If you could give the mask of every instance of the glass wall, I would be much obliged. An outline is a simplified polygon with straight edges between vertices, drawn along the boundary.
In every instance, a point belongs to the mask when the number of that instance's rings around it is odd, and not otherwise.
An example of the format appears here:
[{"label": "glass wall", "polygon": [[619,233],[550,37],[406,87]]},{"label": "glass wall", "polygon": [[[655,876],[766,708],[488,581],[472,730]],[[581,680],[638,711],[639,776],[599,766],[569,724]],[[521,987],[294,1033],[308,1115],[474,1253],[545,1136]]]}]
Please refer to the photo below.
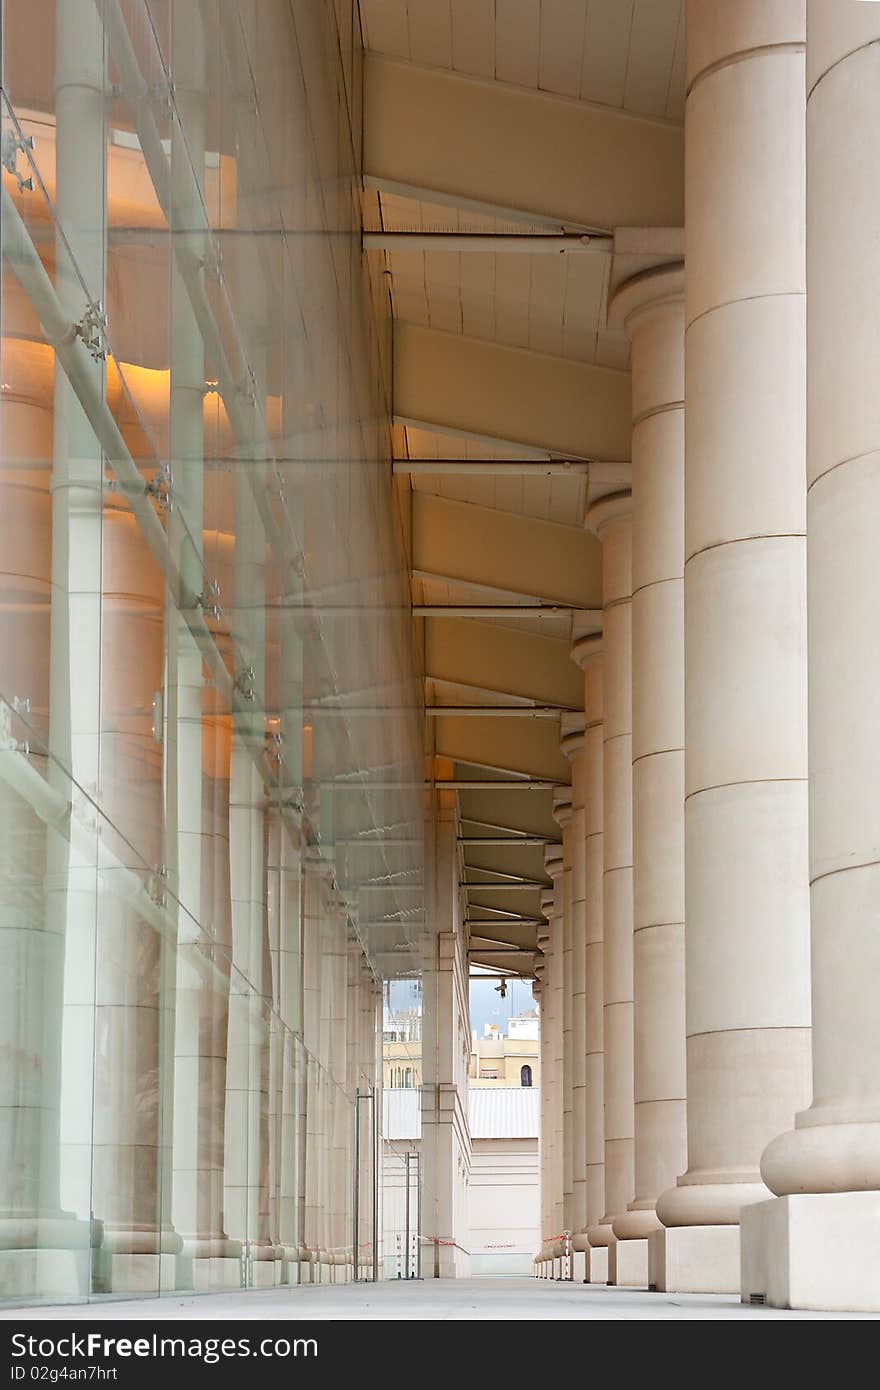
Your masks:
[{"label": "glass wall", "polygon": [[0,1298],[35,1301],[279,1284],[371,1274],[378,1259],[382,984],[417,972],[422,925],[423,789],[421,693],[413,654],[405,566],[392,497],[386,384],[387,308],[381,275],[360,253],[360,46],[354,0],[2,0],[2,273],[0,371]]}]

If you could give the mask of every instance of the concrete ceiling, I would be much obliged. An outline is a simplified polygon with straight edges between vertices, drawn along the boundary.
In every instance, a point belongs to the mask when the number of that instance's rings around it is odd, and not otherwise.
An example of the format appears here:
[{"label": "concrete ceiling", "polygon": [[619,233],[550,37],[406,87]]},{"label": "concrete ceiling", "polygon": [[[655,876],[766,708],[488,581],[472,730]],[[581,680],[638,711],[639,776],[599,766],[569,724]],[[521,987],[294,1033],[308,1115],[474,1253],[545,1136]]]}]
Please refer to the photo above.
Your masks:
[{"label": "concrete ceiling", "polygon": [[[571,640],[602,625],[599,543],[582,526],[587,497],[627,484],[631,409],[628,340],[605,324],[609,288],[653,261],[652,235],[666,245],[683,218],[684,0],[360,0],[365,47],[364,126],[365,228],[396,235],[383,254],[394,318],[393,382],[394,440],[411,544],[412,598],[422,624],[428,747],[440,780],[480,784],[458,793],[472,960],[506,973],[533,973],[546,845],[562,839],[552,815],[553,787],[535,788],[530,782],[569,782],[570,770],[559,749],[561,712],[583,707],[583,676],[569,658]],[[534,254],[479,244],[476,237],[614,233],[614,249]],[[440,249],[414,239],[424,233],[452,236]]]}]

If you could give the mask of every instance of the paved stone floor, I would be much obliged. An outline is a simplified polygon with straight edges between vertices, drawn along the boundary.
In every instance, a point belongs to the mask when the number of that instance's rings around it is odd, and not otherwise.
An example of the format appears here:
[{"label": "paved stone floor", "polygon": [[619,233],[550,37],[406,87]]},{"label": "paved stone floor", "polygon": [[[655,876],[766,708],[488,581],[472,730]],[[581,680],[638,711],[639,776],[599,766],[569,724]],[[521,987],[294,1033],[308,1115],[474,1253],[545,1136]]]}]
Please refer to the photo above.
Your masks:
[{"label": "paved stone floor", "polygon": [[0,1311],[0,1320],[86,1319],[92,1322],[114,1319],[249,1319],[267,1321],[295,1318],[330,1320],[540,1320],[771,1319],[858,1318],[871,1315],[819,1314],[744,1307],[734,1297],[706,1295],[662,1295],[630,1290],[511,1277],[451,1281],[383,1282],[376,1285],[327,1285],[242,1293],[226,1293],[197,1296],[173,1295],[158,1299],[103,1301],[88,1305],[21,1308]]}]

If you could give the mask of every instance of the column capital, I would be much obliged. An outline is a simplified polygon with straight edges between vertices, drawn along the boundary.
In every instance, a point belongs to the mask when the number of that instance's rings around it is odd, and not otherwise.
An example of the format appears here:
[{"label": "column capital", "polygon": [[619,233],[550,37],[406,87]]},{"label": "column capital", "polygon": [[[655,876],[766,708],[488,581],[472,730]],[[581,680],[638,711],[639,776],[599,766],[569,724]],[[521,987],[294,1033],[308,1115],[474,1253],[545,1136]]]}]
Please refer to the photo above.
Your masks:
[{"label": "column capital", "polygon": [[615,291],[609,304],[607,322],[609,328],[624,331],[631,337],[637,327],[645,318],[673,308],[683,313],[684,301],[684,261],[678,260],[639,273],[622,282]]},{"label": "column capital", "polygon": [[563,754],[571,764],[584,750],[584,745],[586,722],[585,713],[562,713],[560,726],[561,734],[560,747]]},{"label": "column capital", "polygon": [[553,800],[552,815],[555,821],[563,828],[570,822],[572,814],[572,789],[568,786],[556,788],[553,793]]},{"label": "column capital", "polygon": [[[544,856],[545,872],[555,881],[563,872],[564,867],[562,846],[557,845],[549,845],[545,847]],[[549,894],[552,901],[553,890],[546,890],[541,896],[542,912],[544,908],[544,900]]]},{"label": "column capital", "polygon": [[610,526],[632,521],[632,491],[627,489],[607,494],[599,498],[588,507],[585,519],[585,527],[596,534],[601,541]]},{"label": "column capital", "polygon": [[603,647],[603,638],[601,633],[592,633],[584,636],[576,640],[571,647],[571,659],[584,671],[601,658]]}]

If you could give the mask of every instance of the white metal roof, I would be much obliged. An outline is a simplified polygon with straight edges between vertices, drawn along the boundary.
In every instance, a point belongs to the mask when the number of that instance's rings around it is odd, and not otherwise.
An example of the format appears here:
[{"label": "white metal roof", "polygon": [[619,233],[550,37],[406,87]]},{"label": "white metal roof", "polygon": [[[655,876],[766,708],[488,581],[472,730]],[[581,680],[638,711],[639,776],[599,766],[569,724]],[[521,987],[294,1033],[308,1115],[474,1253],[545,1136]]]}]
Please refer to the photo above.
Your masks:
[{"label": "white metal roof", "polygon": [[[469,1125],[472,1139],[537,1138],[539,1131],[539,1089],[522,1087],[470,1087],[469,1092]],[[413,1140],[421,1137],[421,1093],[419,1089],[387,1088],[383,1092],[383,1136],[390,1140]]]}]

